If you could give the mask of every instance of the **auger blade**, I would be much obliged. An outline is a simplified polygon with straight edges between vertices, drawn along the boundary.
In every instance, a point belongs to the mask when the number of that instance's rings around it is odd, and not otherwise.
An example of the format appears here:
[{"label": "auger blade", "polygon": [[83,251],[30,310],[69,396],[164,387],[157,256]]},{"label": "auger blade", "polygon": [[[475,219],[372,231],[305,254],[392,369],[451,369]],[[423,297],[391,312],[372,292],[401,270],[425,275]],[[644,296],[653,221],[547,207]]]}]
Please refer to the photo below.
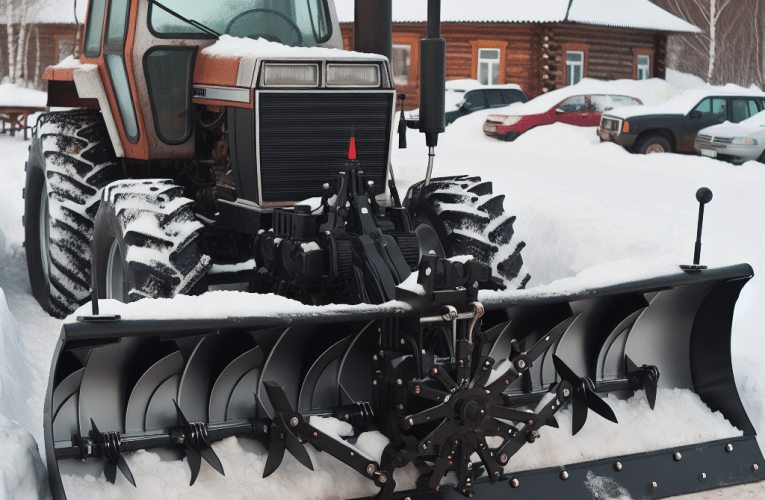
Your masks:
[{"label": "auger blade", "polygon": [[657,395],[659,374],[658,369],[654,366],[643,365],[642,367],[638,367],[629,357],[625,355],[625,360],[626,376],[628,380],[637,379],[646,393],[650,408],[654,409]]},{"label": "auger blade", "polygon": [[225,476],[224,470],[221,462],[219,458],[212,448],[208,443],[206,446],[201,447],[201,454],[205,461],[216,470],[220,474]]},{"label": "auger blade", "polygon": [[[118,456],[116,461],[116,465],[128,481],[136,488],[136,483],[131,471],[126,461],[123,456]],[[112,483],[115,481],[111,481]]]},{"label": "auger blade", "polygon": [[545,425],[555,428],[559,428],[559,424],[557,420],[554,416],[551,416],[546,420]]},{"label": "auger blade", "polygon": [[113,485],[116,480],[116,472],[118,468],[128,481],[136,488],[136,483],[131,471],[126,461],[119,453],[117,435],[112,433],[109,438],[100,432],[93,418],[91,418],[91,426],[95,441],[103,447],[103,457],[106,462],[104,470],[105,478]]},{"label": "auger blade", "polygon": [[573,407],[572,414],[572,435],[576,435],[583,427],[586,421],[588,413],[588,406],[584,401],[576,397],[576,392],[572,400]]},{"label": "auger blade", "polygon": [[188,448],[186,451],[186,455],[191,472],[191,476],[190,487],[194,484],[197,478],[201,468],[201,461],[202,457],[200,453],[192,448]]},{"label": "auger blade", "polygon": [[[613,411],[603,398],[600,397],[588,389],[585,389],[584,393],[585,395],[585,402],[590,409],[604,418],[614,423],[618,423],[617,419]],[[576,391],[575,396],[576,398]]]},{"label": "auger blade", "polygon": [[557,355],[553,355],[552,357],[555,368],[561,379],[566,381],[570,383],[575,388],[581,386],[582,382],[581,378],[562,361]]},{"label": "auger blade", "polygon": [[[314,471],[312,462],[304,446],[294,434],[286,430],[284,433],[284,437],[286,449],[303,465],[310,470]],[[278,414],[274,417],[277,422],[279,427],[286,429],[287,425],[282,415]]]},{"label": "auger blade", "polygon": [[644,387],[650,408],[653,410],[655,409],[655,406],[658,388],[658,383],[644,383]]},{"label": "auger blade", "polygon": [[283,459],[286,447],[283,432],[275,425],[271,427],[271,439],[266,464],[264,470],[263,477],[265,478],[269,476],[277,470]]},{"label": "auger blade", "polygon": [[107,481],[112,484],[115,484],[116,478],[116,472],[117,468],[115,464],[110,462],[106,462],[104,469],[104,475]]}]

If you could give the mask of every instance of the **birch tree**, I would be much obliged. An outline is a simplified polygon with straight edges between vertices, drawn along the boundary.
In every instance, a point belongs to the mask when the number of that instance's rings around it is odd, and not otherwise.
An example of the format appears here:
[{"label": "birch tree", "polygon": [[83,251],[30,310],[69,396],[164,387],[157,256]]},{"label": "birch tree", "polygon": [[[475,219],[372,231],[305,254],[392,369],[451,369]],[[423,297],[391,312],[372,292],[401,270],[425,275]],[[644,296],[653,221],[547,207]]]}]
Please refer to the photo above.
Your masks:
[{"label": "birch tree", "polygon": [[14,17],[13,0],[6,0],[6,23],[7,39],[8,61],[8,74],[10,83],[15,83],[15,43],[16,39],[14,35]]}]

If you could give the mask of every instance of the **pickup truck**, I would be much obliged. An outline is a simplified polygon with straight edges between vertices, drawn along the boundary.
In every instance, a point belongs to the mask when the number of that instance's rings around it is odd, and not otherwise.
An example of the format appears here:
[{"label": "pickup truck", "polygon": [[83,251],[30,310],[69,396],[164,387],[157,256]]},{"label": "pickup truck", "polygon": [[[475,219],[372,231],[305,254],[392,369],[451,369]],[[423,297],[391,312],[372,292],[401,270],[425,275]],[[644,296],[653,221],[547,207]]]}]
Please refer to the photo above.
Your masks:
[{"label": "pickup truck", "polygon": [[694,153],[694,142],[698,131],[706,127],[727,121],[738,123],[765,109],[765,92],[730,85],[725,87],[689,90],[657,106],[636,106],[616,108],[602,115],[597,133],[602,141],[610,141],[620,145],[632,152],[643,154],[669,152]]}]

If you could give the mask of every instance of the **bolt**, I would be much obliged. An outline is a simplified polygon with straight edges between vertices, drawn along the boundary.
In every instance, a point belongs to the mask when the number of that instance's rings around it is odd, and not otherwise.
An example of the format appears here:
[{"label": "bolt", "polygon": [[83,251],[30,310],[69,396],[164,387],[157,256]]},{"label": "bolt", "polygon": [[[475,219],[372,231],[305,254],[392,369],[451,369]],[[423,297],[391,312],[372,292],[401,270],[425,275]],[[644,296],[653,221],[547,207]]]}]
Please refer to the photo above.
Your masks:
[{"label": "bolt", "polygon": [[349,414],[345,414],[345,420],[349,420],[350,417]]},{"label": "bolt", "polygon": [[485,390],[486,394],[491,394],[491,391],[488,389]]},{"label": "bolt", "polygon": [[756,463],[752,465],[752,470],[756,472],[759,468],[758,463],[757,465]]},{"label": "bolt", "polygon": [[421,389],[419,385],[415,386],[414,390],[415,394],[419,394],[421,391]]},{"label": "bolt", "polygon": [[522,370],[526,367],[526,365],[525,361],[521,359],[517,363],[518,368]]},{"label": "bolt", "polygon": [[614,465],[614,469],[617,471],[621,471],[623,467],[622,463],[620,462],[616,462]]},{"label": "bolt", "polygon": [[569,477],[569,473],[565,470],[561,472],[560,477],[563,480],[567,480]]},{"label": "bolt", "polygon": [[513,488],[515,488],[519,487],[519,481],[517,478],[513,478],[510,483]]},{"label": "bolt", "polygon": [[377,385],[377,380],[373,380],[373,385]]},{"label": "bolt", "polygon": [[426,276],[430,276],[432,272],[431,268],[428,267],[425,272]]},{"label": "bolt", "polygon": [[732,452],[733,450],[733,445],[731,444],[727,444],[725,448],[726,452]]},{"label": "bolt", "polygon": [[330,188],[330,184],[328,183],[324,183],[323,186],[324,189],[328,189]]},{"label": "bolt", "polygon": [[473,288],[478,288],[479,284],[476,280],[473,284]]},{"label": "bolt", "polygon": [[508,459],[508,455],[503,453],[500,457],[500,462],[503,464],[507,463]]},{"label": "bolt", "polygon": [[370,180],[369,179],[368,184],[370,187],[374,185],[374,181],[373,180]]},{"label": "bolt", "polygon": [[533,420],[529,420],[529,425],[533,425],[534,423],[534,421]]},{"label": "bolt", "polygon": [[354,453],[352,452],[350,452],[350,456],[353,457],[354,457]]},{"label": "bolt", "polygon": [[651,487],[654,489],[658,488],[658,486],[657,482],[653,481],[655,482],[651,482]]},{"label": "bolt", "polygon": [[567,388],[563,390],[563,396],[567,398],[568,396],[569,398],[570,392]]},{"label": "bolt", "polygon": [[679,461],[683,458],[682,457],[681,453],[677,452],[675,453],[674,453],[673,457],[675,461]]},{"label": "bolt", "polygon": [[384,473],[380,473],[379,475],[379,479],[378,479],[381,484],[383,484],[387,482],[387,477]]},{"label": "bolt", "polygon": [[702,472],[699,477],[700,480],[705,480],[707,477],[706,473]]},{"label": "bolt", "polygon": [[599,494],[598,493],[594,493],[594,498],[598,498],[599,496]]},{"label": "bolt", "polygon": [[423,450],[427,450],[428,448],[427,444],[423,444],[422,447]]},{"label": "bolt", "polygon": [[373,360],[375,361],[379,360],[378,359],[377,355],[373,355]]},{"label": "bolt", "polygon": [[490,366],[491,362],[490,364],[490,361],[486,360],[488,361],[485,361],[485,366],[488,366],[486,367]]},{"label": "bolt", "polygon": [[409,418],[408,421],[408,423],[410,427],[414,425],[414,422],[412,418]]},{"label": "bolt", "polygon": [[294,427],[295,427],[298,425],[299,421],[297,417],[292,417],[290,421],[290,425]]},{"label": "bolt", "polygon": [[400,343],[403,345],[405,345],[405,340],[403,337],[401,340],[400,338]]},{"label": "bolt", "polygon": [[403,406],[404,405],[400,404],[397,406],[399,410],[403,410]]},{"label": "bolt", "polygon": [[398,384],[396,385],[402,385],[402,381],[401,379],[397,379],[396,383]]},{"label": "bolt", "polygon": [[434,367],[432,370],[433,374],[437,374],[438,373],[438,369]]},{"label": "bolt", "polygon": [[183,444],[185,440],[185,436],[183,435],[181,435],[178,439],[178,443],[181,444]]},{"label": "bolt", "polygon": [[268,427],[267,425],[263,425],[263,431],[264,433],[268,433]]}]

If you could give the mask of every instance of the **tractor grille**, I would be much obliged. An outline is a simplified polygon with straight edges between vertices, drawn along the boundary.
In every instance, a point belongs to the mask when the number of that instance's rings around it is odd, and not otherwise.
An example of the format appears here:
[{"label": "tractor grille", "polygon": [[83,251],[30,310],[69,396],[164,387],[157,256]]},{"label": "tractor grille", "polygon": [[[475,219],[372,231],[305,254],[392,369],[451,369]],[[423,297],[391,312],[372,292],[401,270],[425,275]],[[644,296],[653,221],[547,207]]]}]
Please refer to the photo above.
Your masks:
[{"label": "tractor grille", "polygon": [[262,202],[292,202],[322,195],[324,182],[335,181],[338,173],[344,170],[347,159],[352,126],[355,132],[357,157],[367,178],[373,180],[377,186],[384,186],[391,130],[393,92],[307,92],[303,93],[260,93],[258,125],[259,141],[260,179],[263,197]]}]

